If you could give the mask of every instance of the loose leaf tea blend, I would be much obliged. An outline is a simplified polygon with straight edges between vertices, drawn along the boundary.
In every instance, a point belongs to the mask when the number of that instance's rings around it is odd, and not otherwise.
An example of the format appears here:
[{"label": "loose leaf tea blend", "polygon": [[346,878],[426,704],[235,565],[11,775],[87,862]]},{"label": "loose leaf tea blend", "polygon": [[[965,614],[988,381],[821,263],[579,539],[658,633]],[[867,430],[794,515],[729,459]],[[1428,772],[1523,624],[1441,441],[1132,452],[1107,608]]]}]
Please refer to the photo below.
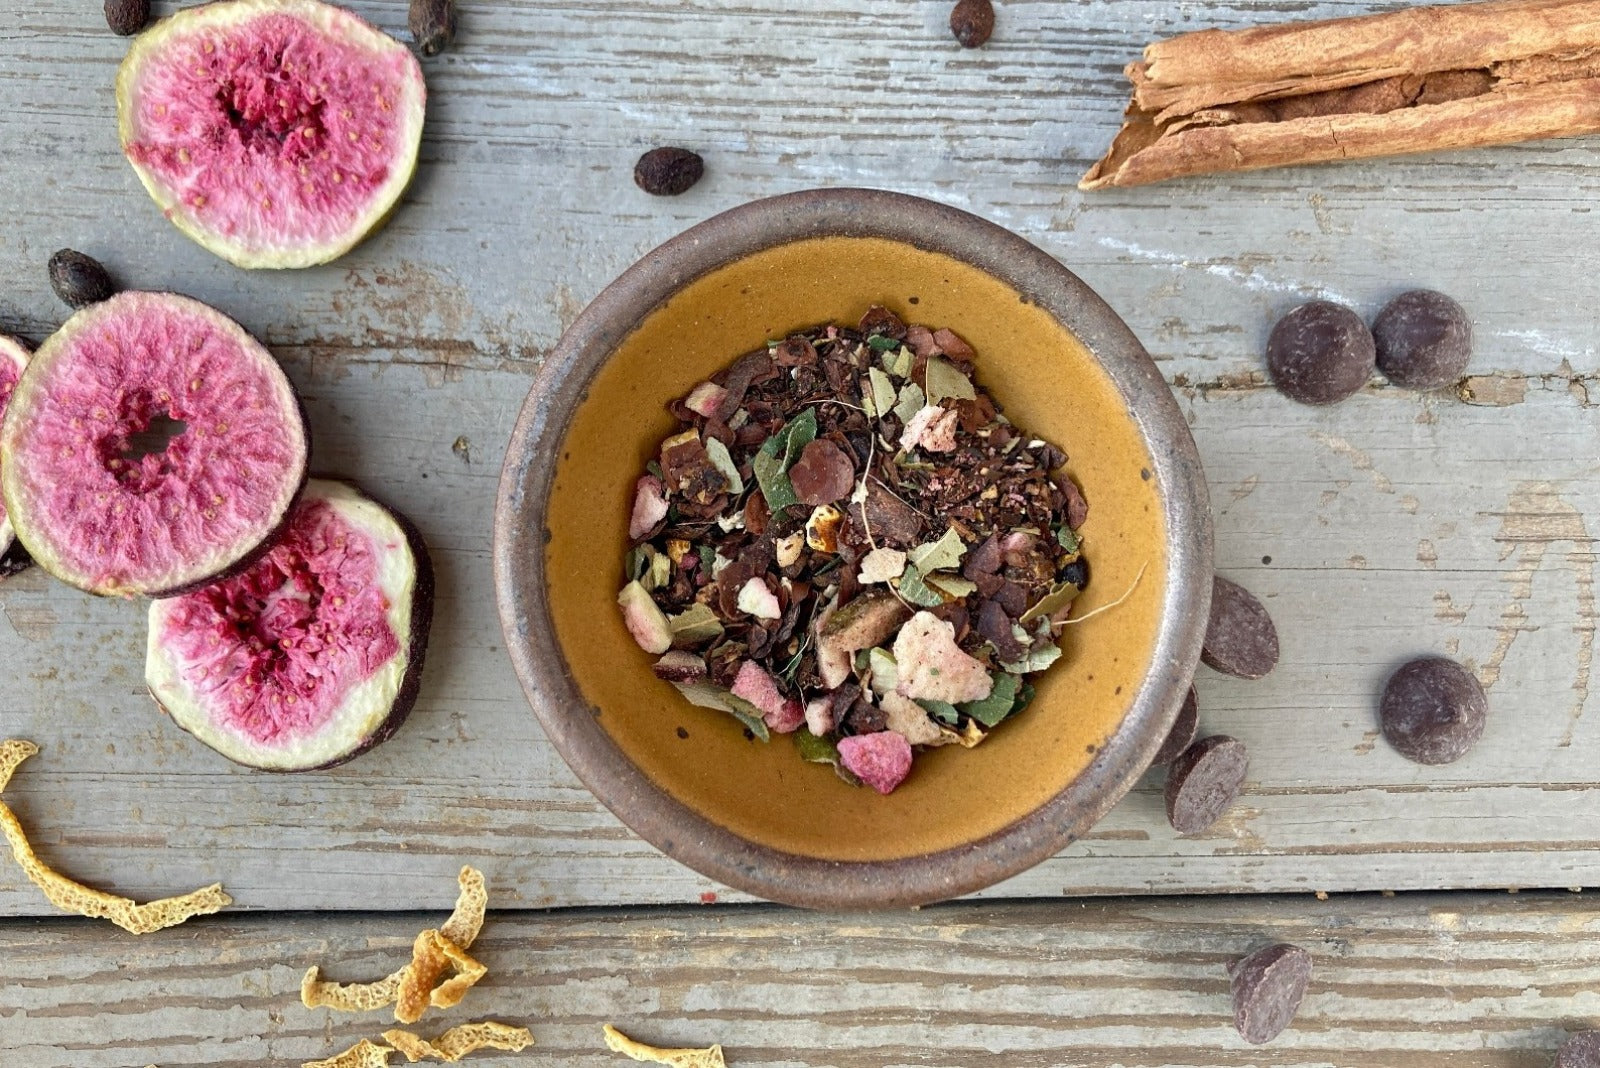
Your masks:
[{"label": "loose leaf tea blend", "polygon": [[953,331],[906,323],[883,307],[872,307],[855,328],[829,324],[796,333],[746,355],[669,407],[680,423],[634,486],[619,608],[640,648],[658,657],[654,671],[694,704],[730,713],[754,739],[793,733],[803,760],[830,765],[847,781],[890,793],[909,773],[917,747],[972,746],[1030,702],[1034,690],[1027,678],[1060,659],[1059,636],[1090,576],[1079,533],[1089,506],[1065,470],[1066,453],[1014,425],[975,380],[977,353]]}]

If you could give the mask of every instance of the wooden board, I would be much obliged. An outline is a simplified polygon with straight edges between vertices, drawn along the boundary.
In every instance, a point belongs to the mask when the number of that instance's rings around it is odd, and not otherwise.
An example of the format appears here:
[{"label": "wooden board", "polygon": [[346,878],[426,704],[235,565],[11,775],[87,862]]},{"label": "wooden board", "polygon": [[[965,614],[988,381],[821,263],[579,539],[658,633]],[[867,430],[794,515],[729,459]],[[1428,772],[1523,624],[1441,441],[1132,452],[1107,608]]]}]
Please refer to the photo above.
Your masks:
[{"label": "wooden board", "polygon": [[[821,184],[892,187],[960,205],[1023,233],[1082,274],[1126,317],[1175,383],[1207,463],[1218,523],[1218,567],[1265,596],[1283,633],[1283,665],[1260,684],[1201,678],[1206,729],[1238,734],[1254,753],[1250,790],[1228,819],[1205,837],[1181,841],[1165,825],[1153,776],[1083,841],[995,895],[1600,884],[1600,784],[1593,769],[1600,715],[1592,706],[1598,371],[1591,264],[1599,240],[1600,139],[1267,173],[1083,196],[1073,182],[1116,130],[1124,93],[1117,70],[1154,36],[1204,26],[1365,11],[1367,4],[1004,3],[992,45],[965,53],[947,39],[945,3],[704,4],[633,0],[591,8],[528,0],[467,3],[459,48],[428,64],[432,111],[419,179],[390,226],[336,266],[286,274],[237,272],[164,223],[117,152],[111,81],[125,43],[104,32],[96,5],[41,0],[8,17],[8,58],[0,68],[0,194],[10,214],[0,233],[0,328],[39,338],[63,317],[42,273],[49,252],[66,244],[102,256],[127,284],[187,291],[231,312],[273,347],[306,397],[319,469],[358,478],[412,514],[436,552],[441,598],[422,702],[400,737],[346,770],[283,779],[233,768],[161,720],[142,693],[143,607],[87,599],[34,572],[0,588],[0,736],[29,736],[45,748],[7,791],[46,857],[86,880],[143,896],[222,878],[244,910],[447,907],[461,861],[479,862],[520,906],[692,901],[715,887],[632,837],[577,783],[541,735],[505,662],[490,586],[488,527],[502,447],[533,370],[583,304],[642,252],[703,217],[755,197]],[[1330,411],[1298,408],[1259,385],[1259,350],[1275,316],[1310,295],[1333,296],[1369,314],[1400,289],[1421,283],[1452,293],[1472,311],[1478,335],[1469,403],[1377,387]],[[1482,746],[1451,768],[1426,770],[1401,761],[1375,737],[1374,698],[1388,669],[1417,651],[1461,655],[1489,682],[1494,715]],[[631,185],[631,165],[643,147],[675,141],[707,155],[708,177],[683,198],[651,200]],[[13,866],[0,863],[0,914],[29,915],[46,908]],[[404,5],[366,0],[353,7],[397,31]]]},{"label": "wooden board", "polygon": [[[1600,1024],[1594,989],[1600,974],[1600,922],[1586,896],[1483,895],[1251,898],[963,905],[882,917],[824,916],[769,908],[492,915],[473,951],[490,972],[457,1009],[431,1013],[414,1029],[429,1037],[456,1023],[489,1018],[529,1027],[538,1045],[521,1055],[482,1053],[465,1062],[483,1068],[540,1065],[593,1068],[631,1063],[603,1049],[602,1023],[662,1046],[723,1044],[729,1065],[854,1068],[1012,1068],[1277,1065],[1286,1068],[1546,1068],[1567,1031]],[[297,998],[301,973],[313,962],[338,979],[377,978],[406,959],[415,932],[438,916],[413,915],[209,920],[143,941],[73,921],[6,922],[6,1019],[0,1050],[27,1068],[123,1068],[127,1066],[277,1068],[332,1054],[395,1025],[387,1012],[351,1015],[304,1009]],[[1314,955],[1313,979],[1293,1026],[1270,1045],[1251,1048],[1232,1029],[1226,965],[1274,940],[1297,943]]]}]

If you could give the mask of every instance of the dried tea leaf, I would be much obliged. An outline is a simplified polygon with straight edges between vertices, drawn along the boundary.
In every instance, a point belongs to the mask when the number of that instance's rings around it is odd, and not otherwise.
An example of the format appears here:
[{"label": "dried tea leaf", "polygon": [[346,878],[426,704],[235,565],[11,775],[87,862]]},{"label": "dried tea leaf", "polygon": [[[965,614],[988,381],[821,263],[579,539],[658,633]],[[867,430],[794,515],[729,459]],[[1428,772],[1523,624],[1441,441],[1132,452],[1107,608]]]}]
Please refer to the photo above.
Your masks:
[{"label": "dried tea leaf", "polygon": [[0,791],[4,790],[17,767],[25,760],[39,752],[38,746],[32,742],[17,739],[0,742]]},{"label": "dried tea leaf", "polygon": [[1037,649],[1031,649],[1018,661],[1000,664],[1005,673],[1026,674],[1045,670],[1056,662],[1063,655],[1060,646],[1051,644]]},{"label": "dried tea leaf", "polygon": [[1014,711],[1021,680],[1016,674],[995,674],[993,678],[994,684],[988,697],[959,705],[959,710],[987,727],[994,727]]},{"label": "dried tea leaf", "polygon": [[977,396],[972,381],[944,358],[935,356],[928,359],[925,372],[926,394],[926,404],[937,405],[946,399],[974,400]]},{"label": "dried tea leaf", "polygon": [[667,618],[674,648],[690,648],[714,641],[724,633],[724,626],[707,604],[697,602],[684,611]]},{"label": "dried tea leaf", "polygon": [[607,1047],[634,1060],[662,1064],[674,1068],[727,1068],[720,1044],[705,1049],[673,1048],[659,1048],[636,1041],[607,1023],[603,1030]]},{"label": "dried tea leaf", "polygon": [[764,442],[752,460],[753,471],[771,512],[775,514],[799,501],[786,473],[799,457],[801,450],[816,437],[817,425],[814,408],[807,408]]},{"label": "dried tea leaf", "polygon": [[1076,583],[1064,582],[1056,585],[1021,616],[1019,622],[1026,624],[1038,619],[1054,616],[1057,612],[1071,604],[1081,592]]},{"label": "dried tea leaf", "polygon": [[769,733],[762,711],[749,702],[714,684],[674,682],[674,686],[691,704],[732,714],[764,742],[769,740]]},{"label": "dried tea leaf", "polygon": [[341,1053],[329,1058],[303,1063],[302,1068],[388,1068],[390,1056],[396,1051],[392,1048],[376,1044],[364,1039],[354,1046]]},{"label": "dried tea leaf", "polygon": [[895,689],[898,683],[898,668],[891,652],[885,649],[876,647],[867,651],[867,668],[871,676],[871,687],[876,694],[880,696]]},{"label": "dried tea leaf", "polygon": [[907,555],[908,562],[924,574],[935,571],[957,569],[966,552],[966,544],[952,527],[937,541],[923,544],[911,549]]},{"label": "dried tea leaf", "polygon": [[976,592],[977,586],[975,582],[958,575],[942,573],[924,575],[924,581],[929,587],[954,599],[963,599]]},{"label": "dried tea leaf", "polygon": [[897,586],[900,596],[906,601],[920,607],[937,607],[943,604],[945,599],[941,594],[926,585],[918,568],[908,564],[899,579]]},{"label": "dried tea leaf", "polygon": [[[326,1007],[336,1011],[353,1012],[372,1011],[394,1003],[397,999],[401,984],[410,969],[409,964],[377,982],[345,984],[321,980],[319,966],[310,967],[303,978],[301,986],[301,1003],[308,1008]],[[480,871],[469,865],[463,866],[458,876],[459,893],[455,907],[438,932],[448,941],[463,949],[471,946],[480,933],[486,915],[487,893],[485,878]]]},{"label": "dried tea leaf", "polygon": [[947,725],[954,726],[959,722],[960,714],[957,706],[945,701],[925,698],[916,701],[923,709],[940,722]]},{"label": "dried tea leaf", "polygon": [[717,438],[707,437],[705,447],[710,463],[729,480],[730,485],[728,492],[736,497],[744,492],[744,482],[725,444]]},{"label": "dried tea leaf", "polygon": [[1081,537],[1064,522],[1056,531],[1056,537],[1059,544],[1069,553],[1076,553],[1080,550],[1081,542]]},{"label": "dried tea leaf", "polygon": [[919,411],[927,405],[924,391],[915,382],[907,382],[900,391],[899,398],[892,411],[902,424],[908,423]]},{"label": "dried tea leaf", "polygon": [[480,1049],[492,1049],[519,1052],[535,1043],[529,1029],[489,1021],[454,1026],[430,1042],[404,1029],[392,1029],[384,1032],[383,1038],[412,1063],[427,1058],[453,1063]]},{"label": "dried tea leaf", "polygon": [[894,407],[897,397],[897,390],[888,373],[876,367],[870,367],[868,373],[870,388],[870,398],[875,414],[887,414]]},{"label": "dried tea leaf", "polygon": [[[38,859],[12,809],[0,802],[0,831],[6,839],[18,864],[52,904],[65,911],[90,918],[104,918],[135,935],[149,933],[179,924],[194,916],[216,913],[233,902],[218,883],[187,894],[140,904],[126,898],[89,888],[58,873]],[[6,785],[15,769],[23,761],[39,751],[31,741],[11,740],[0,744],[0,790]]]}]

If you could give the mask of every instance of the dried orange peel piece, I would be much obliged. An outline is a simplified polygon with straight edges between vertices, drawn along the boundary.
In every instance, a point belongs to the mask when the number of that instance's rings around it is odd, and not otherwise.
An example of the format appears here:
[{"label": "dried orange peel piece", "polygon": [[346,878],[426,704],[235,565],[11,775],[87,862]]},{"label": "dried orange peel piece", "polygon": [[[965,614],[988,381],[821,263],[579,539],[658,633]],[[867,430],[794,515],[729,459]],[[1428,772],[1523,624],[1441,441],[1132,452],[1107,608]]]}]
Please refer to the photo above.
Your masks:
[{"label": "dried orange peel piece", "polygon": [[[430,1006],[448,1008],[458,1004],[467,991],[486,974],[486,968],[438,931],[431,928],[420,933],[414,942],[412,962],[403,971],[398,991],[394,1016],[397,1022],[413,1023],[420,1019]],[[441,983],[440,978],[451,968],[457,974]]]},{"label": "dried orange peel piece", "polygon": [[636,1041],[607,1023],[604,1027],[605,1042],[609,1050],[623,1054],[636,1061],[642,1061],[667,1065],[671,1068],[726,1068],[723,1052],[720,1044],[704,1049],[680,1048],[659,1048]]},{"label": "dried orange peel piece", "polygon": [[390,1056],[396,1051],[392,1048],[376,1044],[364,1039],[354,1046],[330,1058],[302,1063],[302,1068],[388,1068]]},{"label": "dried orange peel piece", "polygon": [[430,1042],[409,1031],[394,1029],[384,1032],[383,1038],[411,1062],[429,1058],[453,1063],[482,1048],[518,1052],[534,1044],[534,1038],[528,1029],[490,1021],[454,1026]]},{"label": "dried orange peel piece", "polygon": [[[321,980],[319,966],[311,967],[304,976],[301,987],[301,1003],[308,1008],[326,1007],[336,1011],[353,1012],[372,1011],[398,1002],[403,984],[414,965],[409,964],[376,982],[346,984]],[[486,912],[487,896],[485,879],[481,872],[470,866],[463,866],[458,878],[460,890],[454,910],[436,933],[459,950],[469,948],[480,933]],[[459,988],[463,993],[472,983]]]},{"label": "dried orange peel piece", "polygon": [[[55,871],[38,859],[13,811],[0,801],[0,830],[9,844],[14,857],[32,882],[40,888],[51,903],[64,911],[91,918],[103,918],[134,934],[146,934],[179,924],[194,916],[215,913],[233,902],[218,883],[180,896],[162,899],[143,904],[85,886]],[[38,747],[31,742],[11,740],[0,742],[0,789],[4,789],[16,767],[24,760],[38,752]]]}]

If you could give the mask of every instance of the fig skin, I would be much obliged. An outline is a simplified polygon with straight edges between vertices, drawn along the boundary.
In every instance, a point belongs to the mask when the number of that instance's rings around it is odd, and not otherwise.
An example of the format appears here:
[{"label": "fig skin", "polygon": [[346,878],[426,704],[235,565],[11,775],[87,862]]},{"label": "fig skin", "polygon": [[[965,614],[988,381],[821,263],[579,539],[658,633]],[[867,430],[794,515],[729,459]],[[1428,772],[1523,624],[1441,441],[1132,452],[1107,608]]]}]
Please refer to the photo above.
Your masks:
[{"label": "fig skin", "polygon": [[[406,652],[407,666],[394,700],[382,723],[352,749],[325,763],[301,768],[266,767],[233,761],[257,771],[287,775],[331,770],[353,761],[394,736],[408,718],[418,698],[433,615],[435,592],[435,576],[430,554],[420,531],[406,515],[352,480],[319,474],[312,478],[345,486],[382,508],[403,532],[416,565],[416,581],[412,597],[410,637]],[[147,691],[163,715],[178,728],[205,744],[167,708],[154,691],[147,686]],[[279,540],[275,537],[263,551],[269,550]]]},{"label": "fig skin", "polygon": [[[6,532],[0,539],[0,581],[22,572],[33,566],[34,560],[16,536],[12,525],[5,519],[0,519],[0,529]],[[0,359],[11,363],[19,372],[25,368],[33,348],[21,338],[0,334]]]}]

